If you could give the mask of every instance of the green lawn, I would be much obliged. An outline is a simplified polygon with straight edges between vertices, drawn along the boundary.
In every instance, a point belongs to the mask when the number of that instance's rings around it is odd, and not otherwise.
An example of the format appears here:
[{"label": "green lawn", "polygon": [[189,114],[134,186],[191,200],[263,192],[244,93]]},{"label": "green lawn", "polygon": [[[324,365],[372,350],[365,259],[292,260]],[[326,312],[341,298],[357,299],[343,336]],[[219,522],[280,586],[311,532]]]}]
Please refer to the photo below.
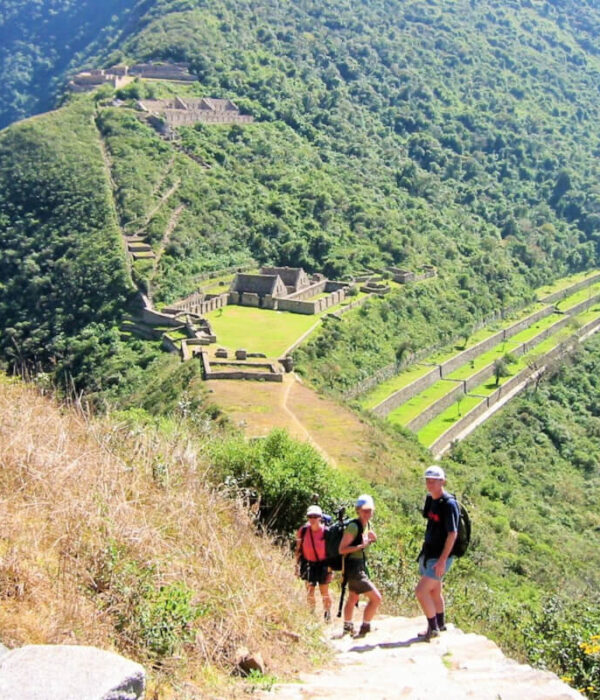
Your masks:
[{"label": "green lawn", "polygon": [[469,395],[465,395],[460,401],[453,404],[422,428],[417,434],[419,442],[429,448],[443,433],[482,401],[482,398]]},{"label": "green lawn", "polygon": [[269,357],[278,357],[304,333],[319,321],[319,315],[306,315],[248,307],[229,305],[222,309],[210,312],[207,316],[217,337],[217,344],[233,351],[237,349],[244,348],[250,352],[263,352]]},{"label": "green lawn", "polygon": [[597,283],[589,287],[585,288],[566,298],[557,302],[556,305],[560,310],[565,311],[582,302],[600,293],[600,283]]},{"label": "green lawn", "polygon": [[458,383],[444,380],[440,380],[396,409],[388,414],[387,419],[393,424],[397,424],[405,426],[412,420],[425,410],[432,404],[456,388]]},{"label": "green lawn", "polygon": [[480,355],[472,361],[464,365],[449,375],[448,376],[449,379],[467,379],[472,376],[485,367],[491,364],[496,360],[511,352],[511,350],[518,346],[519,344],[510,339],[495,346],[491,349]]},{"label": "green lawn", "polygon": [[[505,320],[501,323],[480,329],[469,336],[467,344],[455,344],[451,349],[438,351],[422,361],[426,365],[442,364],[464,350],[473,346],[498,332],[498,331],[508,327],[543,308],[543,304],[535,304],[515,316]],[[360,405],[366,409],[371,409],[393,393],[406,386],[426,374],[431,368],[418,364],[405,369],[399,374],[379,384],[360,399]]]},{"label": "green lawn", "polygon": [[550,285],[547,285],[537,289],[536,291],[539,297],[542,298],[563,290],[597,274],[600,270],[594,269],[594,270],[577,273],[568,277],[562,278]]},{"label": "green lawn", "polygon": [[414,365],[400,373],[376,386],[374,389],[363,396],[360,401],[360,405],[366,409],[371,409],[380,403],[393,393],[406,386],[431,371],[434,367],[419,365]]}]

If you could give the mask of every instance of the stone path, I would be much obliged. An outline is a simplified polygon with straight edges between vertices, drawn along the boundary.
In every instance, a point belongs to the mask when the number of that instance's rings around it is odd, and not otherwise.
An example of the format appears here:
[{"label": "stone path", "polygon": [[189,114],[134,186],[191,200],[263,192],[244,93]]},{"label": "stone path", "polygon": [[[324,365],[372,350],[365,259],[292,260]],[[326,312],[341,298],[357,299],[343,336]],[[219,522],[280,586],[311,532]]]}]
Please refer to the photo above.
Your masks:
[{"label": "stone path", "polygon": [[393,700],[403,698],[414,700],[466,700],[583,700],[583,696],[563,682],[553,673],[538,670],[505,657],[497,645],[481,635],[466,634],[450,625],[448,630],[428,644],[420,641],[416,636],[423,626],[423,618],[382,617],[376,619],[373,632],[364,639],[338,638],[341,624],[337,620],[333,625],[338,637],[331,642],[337,651],[333,667],[311,674],[300,675],[300,683],[275,685],[271,692],[261,694],[261,698],[304,700],[339,698],[345,700]]}]

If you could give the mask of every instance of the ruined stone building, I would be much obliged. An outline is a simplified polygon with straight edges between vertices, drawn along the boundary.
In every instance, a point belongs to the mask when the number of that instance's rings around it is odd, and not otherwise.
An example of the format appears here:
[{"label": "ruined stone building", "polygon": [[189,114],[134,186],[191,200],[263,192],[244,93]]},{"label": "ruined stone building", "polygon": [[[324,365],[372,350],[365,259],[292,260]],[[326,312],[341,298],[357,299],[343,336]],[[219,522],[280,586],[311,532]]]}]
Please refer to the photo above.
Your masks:
[{"label": "ruined stone building", "polygon": [[306,272],[302,268],[282,267],[273,267],[263,266],[260,271],[260,275],[275,275],[280,277],[287,289],[287,294],[293,294],[311,285],[311,280]]},{"label": "ruined stone building", "polygon": [[168,126],[173,127],[193,124],[198,122],[231,124],[236,123],[248,123],[253,121],[253,117],[246,115],[241,115],[235,103],[228,99],[206,98],[184,98],[176,97],[169,100],[142,100],[137,103],[138,108],[142,111],[165,120]]}]

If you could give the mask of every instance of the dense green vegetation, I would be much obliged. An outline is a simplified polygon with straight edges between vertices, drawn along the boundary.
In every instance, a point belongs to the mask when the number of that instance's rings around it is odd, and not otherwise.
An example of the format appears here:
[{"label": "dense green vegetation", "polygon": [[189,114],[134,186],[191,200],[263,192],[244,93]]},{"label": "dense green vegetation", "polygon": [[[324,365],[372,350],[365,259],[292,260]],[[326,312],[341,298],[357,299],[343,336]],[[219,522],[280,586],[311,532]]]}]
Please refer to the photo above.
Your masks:
[{"label": "dense green vegetation", "polygon": [[[300,369],[316,386],[341,392],[408,353],[469,339],[483,320],[525,306],[541,284],[599,263],[600,192],[598,188],[599,10],[593,2],[512,0],[400,1],[254,3],[229,0],[157,0],[106,3],[94,15],[91,3],[56,2],[51,5],[11,0],[0,12],[0,125],[43,106],[66,67],[150,59],[186,60],[200,80],[189,93],[232,98],[256,120],[251,126],[181,128],[179,145],[197,161],[163,140],[132,111],[133,99],[173,93],[174,87],[136,82],[118,94],[127,106],[111,107],[111,89],[67,101],[59,111],[8,128],[0,137],[0,353],[10,368],[49,371],[102,398],[193,421],[202,431],[219,410],[208,408],[195,365],[177,367],[151,344],[121,340],[117,328],[133,292],[119,231],[145,233],[161,260],[135,263],[132,276],[160,304],[192,292],[200,273],[254,260],[299,265],[340,278],[368,267],[436,265],[439,278],[392,291],[384,300],[372,299],[340,321],[331,320],[296,356]],[[583,688],[593,655],[576,646],[597,630],[598,550],[598,341],[593,341],[554,381],[525,396],[458,447],[447,464],[451,484],[472,508],[478,528],[472,555],[455,568],[450,593],[455,620],[487,631],[511,648],[569,674]],[[379,426],[384,455],[374,447],[371,468],[390,472],[377,483],[332,480],[318,456],[276,434],[263,443],[218,445],[212,456],[217,473],[235,491],[260,500],[263,520],[285,537],[309,495],[309,467],[315,463],[324,502],[330,506],[364,488],[376,492],[382,540],[374,556],[374,574],[401,610],[412,606],[412,564],[422,529],[416,510],[422,498],[421,471],[429,456],[399,428]],[[547,640],[549,630],[570,650],[567,655]]]},{"label": "dense green vegetation", "polygon": [[4,0],[0,9],[0,129],[12,122],[50,108],[61,90],[64,72],[72,61],[78,67],[86,55],[101,49],[123,31],[131,30],[131,24],[136,16],[135,10],[136,0],[107,0],[99,4],[93,0],[54,0],[50,3],[37,0]]}]

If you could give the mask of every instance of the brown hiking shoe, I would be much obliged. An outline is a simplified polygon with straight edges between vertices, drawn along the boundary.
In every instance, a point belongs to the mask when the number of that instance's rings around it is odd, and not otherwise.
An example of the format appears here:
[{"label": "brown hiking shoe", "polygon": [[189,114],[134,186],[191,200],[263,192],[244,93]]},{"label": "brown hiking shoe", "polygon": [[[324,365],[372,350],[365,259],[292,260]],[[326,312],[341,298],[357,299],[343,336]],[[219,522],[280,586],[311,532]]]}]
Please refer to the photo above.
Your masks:
[{"label": "brown hiking shoe", "polygon": [[354,637],[354,626],[352,622],[344,622],[342,636],[349,634]]}]

